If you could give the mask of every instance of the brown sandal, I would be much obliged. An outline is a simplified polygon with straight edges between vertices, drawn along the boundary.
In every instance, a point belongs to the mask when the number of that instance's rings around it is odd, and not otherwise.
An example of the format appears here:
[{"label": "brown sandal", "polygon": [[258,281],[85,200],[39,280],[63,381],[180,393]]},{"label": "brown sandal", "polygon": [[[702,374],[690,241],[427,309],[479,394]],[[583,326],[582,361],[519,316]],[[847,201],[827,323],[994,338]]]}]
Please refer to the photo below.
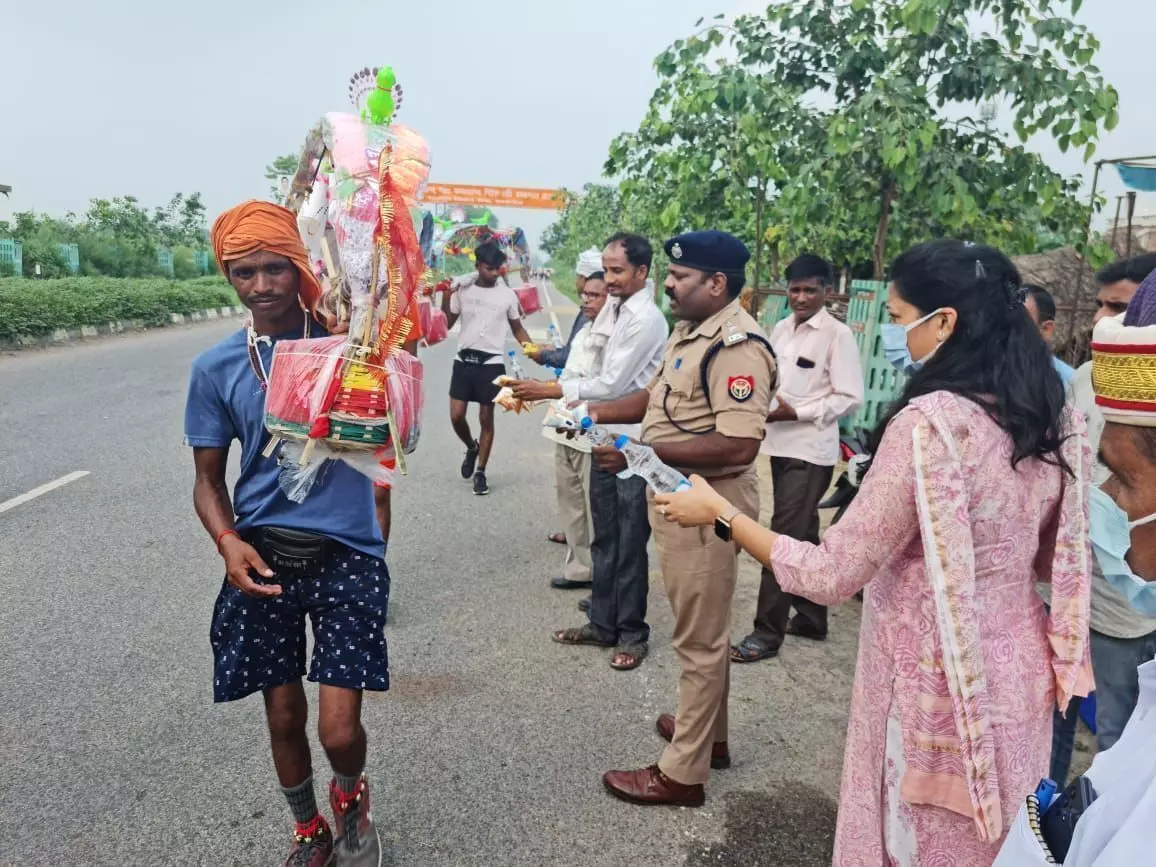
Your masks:
[{"label": "brown sandal", "polygon": [[554,632],[552,638],[554,642],[569,645],[580,645],[606,647],[615,647],[615,642],[598,639],[592,626],[588,623],[580,627],[566,629]]},{"label": "brown sandal", "polygon": [[[638,668],[642,663],[648,654],[649,648],[647,643],[643,642],[635,644],[627,645],[617,648],[610,664],[613,669],[621,671],[629,671]],[[630,662],[621,663],[617,661],[623,656]]]}]

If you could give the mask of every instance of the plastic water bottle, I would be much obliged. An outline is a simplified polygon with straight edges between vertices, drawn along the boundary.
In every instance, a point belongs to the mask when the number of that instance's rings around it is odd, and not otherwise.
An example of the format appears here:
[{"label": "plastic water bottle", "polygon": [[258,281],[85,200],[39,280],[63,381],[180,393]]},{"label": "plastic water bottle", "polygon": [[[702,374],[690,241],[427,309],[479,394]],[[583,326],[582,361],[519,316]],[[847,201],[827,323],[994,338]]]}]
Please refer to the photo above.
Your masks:
[{"label": "plastic water bottle", "polygon": [[511,370],[513,378],[520,380],[524,380],[527,378],[514,350],[509,350],[507,353],[511,361]]},{"label": "plastic water bottle", "polygon": [[626,435],[620,435],[614,442],[615,447],[623,452],[629,468],[633,474],[643,478],[655,493],[671,493],[689,489],[691,485],[688,479],[679,472],[662,462],[651,447],[632,442]]},{"label": "plastic water bottle", "polygon": [[579,424],[581,431],[590,438],[591,442],[596,446],[614,446],[617,438],[615,434],[598,425],[587,415],[583,415],[580,419]]},{"label": "plastic water bottle", "polygon": [[562,349],[565,345],[560,336],[559,332],[551,322],[548,327],[548,338],[552,343],[555,349]]}]

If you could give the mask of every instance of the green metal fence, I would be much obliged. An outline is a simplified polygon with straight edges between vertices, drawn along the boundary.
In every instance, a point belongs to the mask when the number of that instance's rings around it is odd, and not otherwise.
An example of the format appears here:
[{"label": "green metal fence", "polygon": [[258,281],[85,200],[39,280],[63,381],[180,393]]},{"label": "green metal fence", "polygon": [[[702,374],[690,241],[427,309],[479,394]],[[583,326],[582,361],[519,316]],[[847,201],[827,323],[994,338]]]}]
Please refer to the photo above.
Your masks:
[{"label": "green metal fence", "polygon": [[80,270],[80,264],[78,244],[60,243],[57,245],[60,253],[63,258],[70,273],[74,274],[78,274]]},{"label": "green metal fence", "polygon": [[174,268],[172,251],[168,249],[158,249],[157,256],[158,265],[167,276],[174,277]]},{"label": "green metal fence", "polygon": [[22,276],[22,245],[19,240],[11,239],[0,239],[0,263],[6,263],[12,265],[12,272],[14,276]]},{"label": "green metal fence", "polygon": [[874,427],[886,413],[890,405],[898,396],[904,384],[904,378],[885,357],[881,349],[880,326],[887,318],[887,284],[879,281],[853,281],[847,316],[847,324],[855,335],[860,351],[860,359],[864,377],[864,403],[858,412],[845,427]]}]

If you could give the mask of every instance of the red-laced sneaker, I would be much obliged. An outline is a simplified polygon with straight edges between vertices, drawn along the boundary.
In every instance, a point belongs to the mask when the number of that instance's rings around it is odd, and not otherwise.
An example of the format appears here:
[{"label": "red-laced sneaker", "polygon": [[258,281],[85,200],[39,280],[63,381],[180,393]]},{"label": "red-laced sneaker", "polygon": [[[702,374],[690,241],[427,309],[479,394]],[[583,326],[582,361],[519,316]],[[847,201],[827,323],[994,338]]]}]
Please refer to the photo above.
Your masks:
[{"label": "red-laced sneaker", "polygon": [[338,835],[335,845],[333,864],[337,867],[380,867],[382,858],[382,846],[370,811],[371,801],[367,778],[362,775],[354,792],[350,793],[342,792],[335,778],[330,784],[330,800]]},{"label": "red-laced sneaker", "polygon": [[285,862],[285,867],[326,867],[334,850],[334,839],[330,829],[324,818],[319,813],[311,822],[304,824],[297,823],[294,832],[295,844]]}]

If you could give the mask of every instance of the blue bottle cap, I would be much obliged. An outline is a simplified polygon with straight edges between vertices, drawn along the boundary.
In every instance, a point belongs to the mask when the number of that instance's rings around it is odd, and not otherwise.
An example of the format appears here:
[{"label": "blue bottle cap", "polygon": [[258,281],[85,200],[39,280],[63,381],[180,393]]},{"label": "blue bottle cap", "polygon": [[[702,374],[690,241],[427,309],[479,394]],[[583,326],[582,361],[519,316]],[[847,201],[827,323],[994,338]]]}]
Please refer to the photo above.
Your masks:
[{"label": "blue bottle cap", "polygon": [[508,350],[507,355],[512,358],[515,357],[516,353],[515,350]]},{"label": "blue bottle cap", "polygon": [[593,419],[588,416],[583,416],[578,423],[583,430],[587,430],[593,427],[594,423]]},{"label": "blue bottle cap", "polygon": [[620,435],[615,438],[614,443],[615,448],[622,450],[629,441],[629,437],[625,435]]},{"label": "blue bottle cap", "polygon": [[554,368],[554,375],[558,378],[560,378],[564,372],[562,368]]}]

